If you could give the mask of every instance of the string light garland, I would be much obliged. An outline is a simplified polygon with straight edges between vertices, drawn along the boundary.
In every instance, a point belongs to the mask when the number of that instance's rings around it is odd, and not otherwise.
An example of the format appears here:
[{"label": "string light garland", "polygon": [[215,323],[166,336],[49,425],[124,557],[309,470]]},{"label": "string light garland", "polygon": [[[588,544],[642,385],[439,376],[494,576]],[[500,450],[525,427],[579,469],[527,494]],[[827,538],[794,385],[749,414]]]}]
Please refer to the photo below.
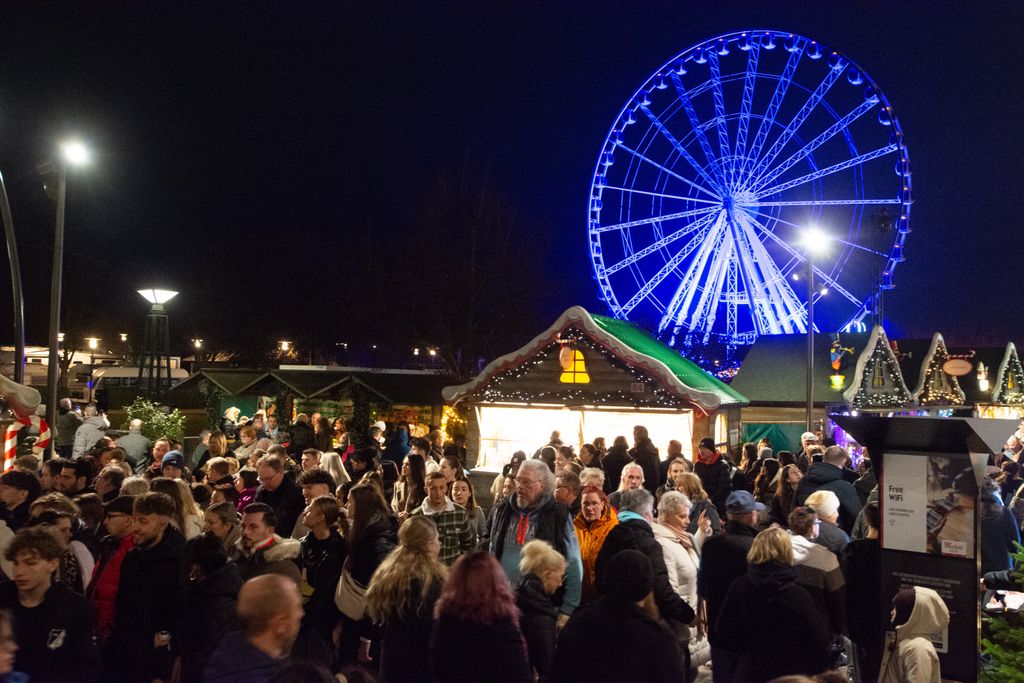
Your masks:
[{"label": "string light garland", "polygon": [[946,373],[943,366],[950,357],[941,335],[936,334],[931,349],[922,366],[923,376],[923,386],[917,397],[919,405],[936,406],[942,406],[946,405],[959,406],[964,405],[966,398],[959,384],[957,377]]},{"label": "string light garland", "polygon": [[[690,407],[691,403],[662,388],[661,383],[643,371],[625,363],[594,342],[577,328],[569,327],[558,339],[547,345],[533,358],[494,376],[478,394],[479,401],[491,402],[548,403],[565,404],[649,406],[671,408]],[[632,385],[644,385],[643,391],[634,391],[632,386],[613,391],[599,390],[590,385],[572,384],[559,384],[557,380],[561,372],[558,355],[561,348],[570,343],[575,350],[592,352],[599,355],[613,367],[628,374]],[[549,367],[552,381],[543,383],[542,388],[530,391],[513,387],[519,381],[545,365]]]},{"label": "string light garland", "polygon": [[858,387],[850,402],[852,407],[858,409],[888,409],[903,408],[912,404],[913,400],[903,381],[902,375],[896,356],[883,332],[876,334],[876,340],[870,355],[863,364],[863,370],[858,362],[858,375],[855,379],[854,385]]},{"label": "string light garland", "polygon": [[1011,342],[1007,346],[1006,354],[998,372],[994,399],[994,403],[1015,405],[1024,404],[1024,369],[1015,349],[1015,345]]}]

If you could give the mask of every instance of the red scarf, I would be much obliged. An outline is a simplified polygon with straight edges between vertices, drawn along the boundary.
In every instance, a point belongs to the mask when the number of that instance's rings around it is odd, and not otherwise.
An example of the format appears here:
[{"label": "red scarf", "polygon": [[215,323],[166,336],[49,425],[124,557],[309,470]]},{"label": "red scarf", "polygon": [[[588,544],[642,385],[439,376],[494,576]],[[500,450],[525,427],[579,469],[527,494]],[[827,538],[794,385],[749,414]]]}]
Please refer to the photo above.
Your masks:
[{"label": "red scarf", "polygon": [[707,465],[711,465],[718,461],[720,457],[720,453],[716,450],[711,450],[709,455],[705,455],[705,451],[699,448],[697,457],[698,461]]}]

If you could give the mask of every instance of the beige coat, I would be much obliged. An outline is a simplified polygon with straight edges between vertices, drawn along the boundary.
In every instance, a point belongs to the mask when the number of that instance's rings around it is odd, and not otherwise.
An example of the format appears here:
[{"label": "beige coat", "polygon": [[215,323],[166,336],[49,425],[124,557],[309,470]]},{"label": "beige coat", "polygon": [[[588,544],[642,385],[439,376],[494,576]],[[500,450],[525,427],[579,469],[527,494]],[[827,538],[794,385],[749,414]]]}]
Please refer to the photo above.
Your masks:
[{"label": "beige coat", "polygon": [[915,603],[908,621],[887,634],[878,683],[942,683],[938,657],[930,638],[934,634],[939,634],[949,625],[949,611],[939,595],[931,588],[915,587]]}]

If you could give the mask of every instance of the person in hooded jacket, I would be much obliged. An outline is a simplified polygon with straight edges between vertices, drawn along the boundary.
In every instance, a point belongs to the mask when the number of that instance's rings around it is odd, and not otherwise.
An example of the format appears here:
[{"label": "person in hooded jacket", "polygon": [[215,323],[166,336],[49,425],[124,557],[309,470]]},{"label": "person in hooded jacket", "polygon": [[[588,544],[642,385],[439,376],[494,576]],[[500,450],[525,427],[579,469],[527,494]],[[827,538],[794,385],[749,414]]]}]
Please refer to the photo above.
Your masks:
[{"label": "person in hooded jacket", "polygon": [[900,590],[893,599],[892,629],[887,633],[878,683],[941,683],[940,663],[931,638],[933,634],[942,632],[949,625],[949,610],[937,592],[930,588],[916,586]]},{"label": "person in hooded jacket", "polygon": [[628,451],[631,460],[640,465],[644,472],[644,487],[654,495],[660,482],[660,462],[659,451],[649,437],[647,428],[641,425],[636,425],[633,431],[634,447]]},{"label": "person in hooded jacket", "polygon": [[826,670],[829,663],[829,627],[823,620],[806,590],[796,583],[797,571],[793,564],[793,550],[789,534],[780,528],[769,528],[756,535],[747,557],[749,564],[747,572],[732,583],[717,618],[716,629],[719,638],[729,643],[731,649],[740,655],[735,674],[735,680],[747,683],[762,683],[787,675],[814,675]]},{"label": "person in hooded jacket", "polygon": [[230,562],[220,540],[211,534],[202,534],[186,542],[184,549],[184,575],[185,586],[178,612],[178,625],[173,647],[181,659],[181,681],[198,681],[209,659],[226,633],[236,627],[235,608],[236,600],[243,583],[236,566]]},{"label": "person in hooded jacket", "polygon": [[806,473],[797,486],[793,502],[795,507],[803,506],[809,495],[817,491],[832,491],[839,500],[839,516],[837,525],[847,534],[851,532],[862,506],[861,499],[853,484],[844,478],[844,465],[850,460],[845,448],[831,445],[824,453],[822,462],[815,462],[811,464]]},{"label": "person in hooded jacket", "polygon": [[637,550],[627,549],[616,554],[609,560],[604,577],[604,594],[595,602],[575,612],[559,636],[550,679],[564,683],[590,683],[594,681],[623,681],[642,680],[646,683],[674,683],[684,680],[682,662],[674,635],[659,621],[643,609],[643,605],[653,586],[651,563],[647,555]]},{"label": "person in hooded jacket", "polygon": [[704,437],[699,443],[697,456],[694,465],[694,473],[700,478],[703,488],[716,508],[720,516],[725,514],[725,501],[732,489],[731,467],[715,447],[714,439],[710,437]]},{"label": "person in hooded jacket", "polygon": [[604,578],[611,559],[618,553],[627,549],[638,550],[646,555],[650,561],[653,574],[654,600],[663,618],[673,620],[682,624],[691,624],[695,618],[695,611],[672,589],[662,549],[652,529],[654,497],[645,488],[623,493],[621,506],[618,513],[619,523],[608,535],[595,563],[596,583],[598,594],[605,594]]},{"label": "person in hooded jacket", "polygon": [[521,578],[516,590],[516,603],[520,610],[520,627],[526,641],[530,663],[536,673],[539,683],[550,681],[550,671],[556,643],[556,625],[559,614],[558,608],[553,601],[554,594],[561,586],[566,567],[566,559],[545,541],[535,539],[523,546],[520,563]]}]

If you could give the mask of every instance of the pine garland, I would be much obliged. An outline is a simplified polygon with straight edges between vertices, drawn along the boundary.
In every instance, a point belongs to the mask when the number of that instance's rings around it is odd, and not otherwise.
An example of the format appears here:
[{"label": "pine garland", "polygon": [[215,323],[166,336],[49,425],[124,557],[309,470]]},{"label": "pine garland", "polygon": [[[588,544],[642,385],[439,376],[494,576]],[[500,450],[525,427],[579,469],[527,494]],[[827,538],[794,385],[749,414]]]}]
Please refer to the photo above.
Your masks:
[{"label": "pine garland", "polygon": [[[982,655],[981,678],[982,683],[1024,683],[1024,620],[1020,614],[1009,616],[983,614],[983,621],[991,634],[991,638],[982,638]],[[1016,567],[1024,566],[1024,547],[1017,543],[1017,552],[1011,553]],[[1011,574],[1019,585],[1020,590],[1024,590],[1024,573],[1016,571]]]}]

